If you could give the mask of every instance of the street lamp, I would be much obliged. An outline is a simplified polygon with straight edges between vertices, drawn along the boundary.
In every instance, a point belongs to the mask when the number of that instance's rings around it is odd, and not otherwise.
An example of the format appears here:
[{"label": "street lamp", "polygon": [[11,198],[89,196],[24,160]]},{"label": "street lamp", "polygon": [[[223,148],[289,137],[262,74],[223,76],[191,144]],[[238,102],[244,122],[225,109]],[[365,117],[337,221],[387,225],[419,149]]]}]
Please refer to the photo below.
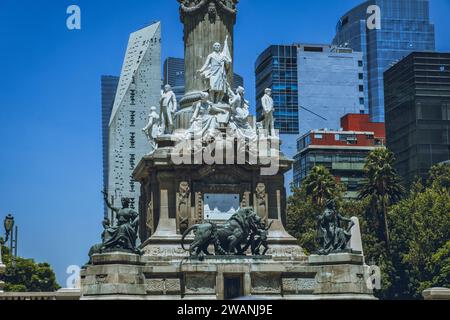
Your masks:
[{"label": "street lamp", "polygon": [[[6,238],[4,242],[6,243],[9,239],[10,241],[10,253],[13,258],[18,257],[17,256],[17,244],[18,228],[15,224],[14,217],[10,213],[4,220],[4,226],[6,234]],[[13,264],[15,264],[15,260],[13,259]]]},{"label": "street lamp", "polygon": [[10,214],[4,219],[4,226],[6,233],[6,237],[5,242],[7,242],[12,231],[15,223],[14,221],[14,217]]}]

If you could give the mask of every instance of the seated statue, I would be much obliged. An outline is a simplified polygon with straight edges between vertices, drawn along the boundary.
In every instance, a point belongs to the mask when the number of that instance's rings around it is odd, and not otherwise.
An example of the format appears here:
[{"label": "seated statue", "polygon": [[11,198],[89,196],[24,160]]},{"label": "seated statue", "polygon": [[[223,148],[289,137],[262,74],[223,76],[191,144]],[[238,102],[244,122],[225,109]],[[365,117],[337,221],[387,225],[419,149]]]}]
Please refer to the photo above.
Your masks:
[{"label": "seated statue", "polygon": [[[242,87],[238,87],[235,94],[230,88],[228,94],[230,98],[231,113],[231,117],[229,123],[229,127],[233,133],[241,142],[246,140],[251,143],[248,144],[249,150],[253,155],[257,155],[257,131],[250,126],[249,121],[250,114],[249,109],[249,104],[247,100],[245,100],[245,89]],[[239,152],[245,152],[245,145],[240,145]],[[244,149],[240,148],[244,147]]]},{"label": "seated statue", "polygon": [[209,92],[202,92],[200,101],[194,105],[194,111],[193,116],[191,120],[191,127],[187,131],[188,137],[200,138],[206,141],[210,141],[218,134],[219,126],[217,115],[221,113],[226,114],[226,110],[216,107],[209,99]]},{"label": "seated statue", "polygon": [[141,254],[141,251],[136,246],[136,242],[138,238],[138,234],[139,216],[137,212],[129,208],[130,204],[130,200],[126,198],[122,199],[122,208],[115,208],[109,203],[107,194],[104,192],[104,199],[108,207],[115,213],[117,221],[116,225],[111,225],[110,219],[106,218],[104,219],[103,224],[104,230],[102,234],[102,243],[93,246],[89,252],[90,262],[92,264],[92,257],[94,254],[98,254],[110,252],[123,252],[137,254]]},{"label": "seated statue", "polygon": [[[348,244],[351,238],[351,233],[350,231],[354,224],[352,220],[344,217],[337,212],[334,200],[330,201],[327,206],[323,214],[318,216],[318,234],[321,247],[317,253],[321,255],[326,255],[333,253],[341,252],[349,249]],[[348,223],[347,229],[342,226],[342,223]]]}]

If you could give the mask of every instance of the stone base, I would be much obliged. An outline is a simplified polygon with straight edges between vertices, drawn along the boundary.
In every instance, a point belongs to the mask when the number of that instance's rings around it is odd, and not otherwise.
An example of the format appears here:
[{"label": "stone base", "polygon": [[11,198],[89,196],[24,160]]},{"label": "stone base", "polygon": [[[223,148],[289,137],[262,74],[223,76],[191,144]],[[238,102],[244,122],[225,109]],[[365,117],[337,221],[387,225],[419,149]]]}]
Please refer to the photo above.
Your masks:
[{"label": "stone base", "polygon": [[363,262],[364,258],[362,254],[346,253],[336,253],[325,256],[313,255],[309,256],[309,264],[315,267],[317,271],[316,279],[317,285],[314,291],[314,294],[321,295],[352,295],[350,296],[361,295],[363,296],[368,295],[373,296],[373,291],[368,288],[366,267]]},{"label": "stone base", "polygon": [[[362,261],[362,256],[349,253],[307,257],[303,255],[296,256],[294,248],[273,248],[272,252],[284,251],[286,255],[270,256],[208,256],[201,259],[188,257],[177,245],[165,245],[159,246],[150,244],[146,248],[143,256],[119,253],[93,255],[93,265],[89,265],[82,272],[82,300],[107,300],[111,299],[130,300],[224,300],[231,284],[234,289],[239,290],[239,296],[255,299],[289,300],[376,299],[366,285],[365,267]],[[292,249],[293,254],[289,256],[288,251]]]},{"label": "stone base", "polygon": [[117,253],[110,253],[93,255],[92,260],[92,265],[88,265],[81,271],[82,299],[86,299],[92,297],[101,297],[110,298],[118,296],[138,296],[146,294],[145,287],[145,281],[142,269],[141,256],[132,254],[116,252]]},{"label": "stone base", "polygon": [[432,288],[425,290],[422,294],[425,300],[450,300],[450,288]]}]

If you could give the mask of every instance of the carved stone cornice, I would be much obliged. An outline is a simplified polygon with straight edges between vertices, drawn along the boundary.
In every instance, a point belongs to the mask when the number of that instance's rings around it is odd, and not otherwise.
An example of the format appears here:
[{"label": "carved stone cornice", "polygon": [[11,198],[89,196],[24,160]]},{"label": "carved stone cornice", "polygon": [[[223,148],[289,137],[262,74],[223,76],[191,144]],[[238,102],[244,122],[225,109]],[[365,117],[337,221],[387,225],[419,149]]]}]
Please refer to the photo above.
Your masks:
[{"label": "carved stone cornice", "polygon": [[202,10],[209,8],[214,8],[214,10],[220,10],[226,14],[235,16],[237,12],[236,6],[240,0],[177,0],[180,4],[180,15],[182,22],[187,15],[194,15],[198,14]]}]

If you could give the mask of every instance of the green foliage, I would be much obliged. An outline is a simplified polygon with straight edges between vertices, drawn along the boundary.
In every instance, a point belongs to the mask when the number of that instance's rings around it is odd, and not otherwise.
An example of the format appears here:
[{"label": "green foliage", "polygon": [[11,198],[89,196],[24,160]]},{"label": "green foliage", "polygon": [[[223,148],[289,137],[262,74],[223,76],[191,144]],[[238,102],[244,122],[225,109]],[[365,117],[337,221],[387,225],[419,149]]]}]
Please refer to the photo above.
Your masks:
[{"label": "green foliage", "polygon": [[365,176],[365,182],[360,192],[360,199],[370,199],[370,215],[369,219],[372,220],[372,227],[377,232],[378,236],[386,242],[387,247],[389,247],[389,227],[387,213],[388,215],[388,207],[392,204],[400,200],[405,191],[401,183],[401,179],[396,172],[394,168],[395,159],[392,152],[385,148],[380,148],[373,151],[369,154],[364,168]]},{"label": "green foliage", "polygon": [[57,283],[55,274],[48,263],[37,263],[32,259],[26,259],[18,257],[14,260],[9,253],[8,248],[4,247],[2,249],[2,256],[3,262],[6,266],[6,271],[3,277],[5,284],[4,290],[7,292],[53,292],[61,288]]},{"label": "green foliage", "polygon": [[335,177],[331,174],[329,170],[323,166],[315,166],[308,175],[303,182],[302,185],[306,194],[316,206],[324,208],[328,200],[338,198],[342,198],[343,188],[341,184],[337,183]]},{"label": "green foliage", "polygon": [[323,210],[327,202],[332,199],[337,200],[338,205],[342,203],[344,188],[341,184],[337,182],[329,170],[322,166],[318,166],[313,169],[308,177],[304,181],[301,188],[293,188],[293,195],[288,199],[287,218],[287,231],[292,235],[297,238],[301,247],[303,247],[306,253],[311,253],[317,251],[318,247],[317,238],[317,223],[316,218]]},{"label": "green foliage", "polygon": [[436,181],[445,181],[445,179],[437,179],[431,186],[420,192],[412,192],[409,197],[392,207],[390,214],[392,229],[392,261],[397,272],[405,271],[404,279],[393,278],[391,292],[392,294],[400,288],[400,293],[412,298],[420,298],[422,291],[430,287],[441,286],[450,286],[450,279],[449,275],[450,263],[449,251],[450,243],[450,189]]},{"label": "green foliage", "polygon": [[[311,253],[317,250],[316,235],[316,217],[323,209],[322,204],[333,198],[337,199],[338,209],[345,216],[357,216],[360,221],[365,256],[368,263],[376,263],[382,270],[382,289],[375,294],[382,299],[420,299],[423,290],[432,287],[450,287],[450,164],[432,167],[426,186],[419,180],[412,186],[410,192],[406,194],[393,167],[393,155],[387,150],[380,149],[373,152],[368,158],[365,170],[367,179],[359,200],[342,200],[343,189],[325,168],[315,168],[299,189],[293,189],[293,195],[288,199],[287,230],[299,240],[299,244],[305,249],[306,253]],[[390,235],[390,245],[386,247],[386,234]],[[383,229],[390,225],[390,233]],[[407,197],[402,200],[402,195]]]}]

